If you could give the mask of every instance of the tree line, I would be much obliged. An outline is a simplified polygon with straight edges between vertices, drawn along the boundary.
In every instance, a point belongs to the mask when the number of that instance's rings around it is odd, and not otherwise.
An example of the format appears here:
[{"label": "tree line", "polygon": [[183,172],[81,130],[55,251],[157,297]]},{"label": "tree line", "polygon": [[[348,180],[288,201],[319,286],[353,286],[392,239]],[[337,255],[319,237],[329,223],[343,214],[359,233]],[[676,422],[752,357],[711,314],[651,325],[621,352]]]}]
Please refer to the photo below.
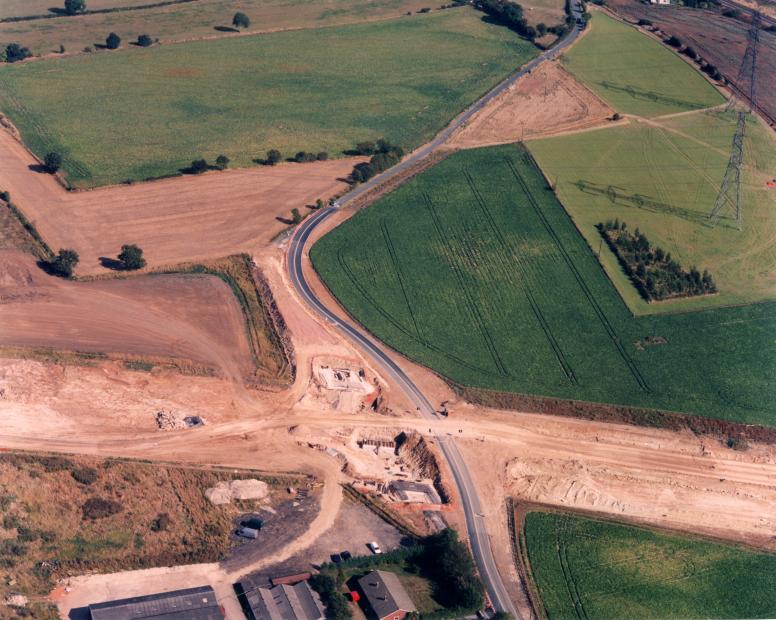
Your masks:
[{"label": "tree line", "polygon": [[682,268],[680,264],[672,258],[671,253],[651,244],[644,234],[638,228],[631,232],[625,223],[616,219],[597,224],[597,228],[642,297],[647,301],[660,300],[679,297],[688,297],[715,293],[717,289],[712,277],[706,269],[701,273],[694,265],[689,271]]}]

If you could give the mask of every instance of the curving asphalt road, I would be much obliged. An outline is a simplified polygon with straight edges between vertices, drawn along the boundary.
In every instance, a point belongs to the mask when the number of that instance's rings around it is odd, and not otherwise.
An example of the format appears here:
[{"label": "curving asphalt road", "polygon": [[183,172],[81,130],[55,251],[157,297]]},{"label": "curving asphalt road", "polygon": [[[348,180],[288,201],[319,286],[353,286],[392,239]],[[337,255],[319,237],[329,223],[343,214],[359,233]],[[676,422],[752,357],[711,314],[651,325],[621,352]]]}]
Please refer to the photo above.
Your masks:
[{"label": "curving asphalt road", "polygon": [[[379,368],[398,384],[416,406],[421,415],[429,419],[437,417],[435,409],[414,383],[383,349],[381,344],[364,335],[351,325],[341,320],[318,299],[306,280],[302,267],[306,244],[313,231],[340,208],[376,186],[383,183],[415,165],[440,147],[455,130],[459,128],[490,101],[512,85],[518,79],[545,61],[556,57],[579,36],[580,30],[575,24],[566,37],[552,49],[544,52],[502,82],[463,112],[431,141],[389,170],[350,191],[333,206],[326,207],[313,213],[297,229],[289,244],[287,265],[290,278],[296,291],[309,306],[367,352]],[[455,442],[450,437],[437,435],[436,439],[451,470],[462,502],[472,551],[490,598],[496,610],[511,613],[515,619],[520,617],[498,572],[490,545],[479,498],[465,462]],[[573,10],[575,19],[580,13],[575,3]]]}]

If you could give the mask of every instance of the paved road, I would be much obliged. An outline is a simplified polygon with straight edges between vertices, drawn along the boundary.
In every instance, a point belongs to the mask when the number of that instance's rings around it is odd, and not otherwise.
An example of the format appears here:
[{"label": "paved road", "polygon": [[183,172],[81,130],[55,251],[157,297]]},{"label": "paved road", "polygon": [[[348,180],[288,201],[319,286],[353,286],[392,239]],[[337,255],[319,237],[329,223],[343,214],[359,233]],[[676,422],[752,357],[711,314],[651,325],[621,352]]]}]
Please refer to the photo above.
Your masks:
[{"label": "paved road", "polygon": [[[306,280],[302,268],[306,243],[314,229],[335,213],[338,207],[342,207],[376,186],[390,179],[416,164],[439,148],[450,135],[490,101],[512,85],[518,79],[546,60],[554,58],[578,37],[579,31],[575,25],[564,40],[552,49],[541,54],[490,91],[461,114],[429,143],[416,151],[398,165],[347,193],[336,205],[316,211],[299,226],[291,240],[288,252],[288,271],[295,290],[314,311],[327,320],[367,352],[379,368],[400,386],[424,417],[433,418],[437,416],[435,409],[418,388],[382,348],[381,344],[360,332],[348,323],[342,321],[318,299]],[[465,462],[455,442],[450,437],[438,435],[436,439],[451,470],[463,505],[469,537],[474,557],[494,607],[499,611],[508,612],[516,618],[520,617],[499,574],[490,545],[479,498]]]}]

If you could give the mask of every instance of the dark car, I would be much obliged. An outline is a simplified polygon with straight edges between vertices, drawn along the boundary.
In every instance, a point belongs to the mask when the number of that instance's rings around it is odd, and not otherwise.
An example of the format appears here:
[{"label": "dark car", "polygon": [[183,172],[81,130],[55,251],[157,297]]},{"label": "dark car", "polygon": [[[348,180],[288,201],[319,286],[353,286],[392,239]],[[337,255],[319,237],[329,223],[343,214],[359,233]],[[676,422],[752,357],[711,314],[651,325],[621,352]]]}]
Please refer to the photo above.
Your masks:
[{"label": "dark car", "polygon": [[342,551],[340,554],[342,560],[348,560],[352,558],[352,555],[349,551],[345,550],[346,551]]},{"label": "dark car", "polygon": [[340,554],[332,554],[330,557],[331,561],[336,564],[336,563],[340,563],[342,560],[342,558]]}]

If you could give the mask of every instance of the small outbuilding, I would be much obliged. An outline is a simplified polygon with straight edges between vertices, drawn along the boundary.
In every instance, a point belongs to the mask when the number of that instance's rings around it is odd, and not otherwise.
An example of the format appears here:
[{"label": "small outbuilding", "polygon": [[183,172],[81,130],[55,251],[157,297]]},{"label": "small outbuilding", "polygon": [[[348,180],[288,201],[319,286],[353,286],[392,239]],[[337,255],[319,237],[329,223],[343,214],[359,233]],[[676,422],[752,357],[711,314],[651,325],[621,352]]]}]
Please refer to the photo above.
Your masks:
[{"label": "small outbuilding", "polygon": [[358,584],[374,617],[378,620],[402,620],[408,613],[417,611],[416,607],[405,590],[396,574],[388,571],[374,570],[358,580]]}]

